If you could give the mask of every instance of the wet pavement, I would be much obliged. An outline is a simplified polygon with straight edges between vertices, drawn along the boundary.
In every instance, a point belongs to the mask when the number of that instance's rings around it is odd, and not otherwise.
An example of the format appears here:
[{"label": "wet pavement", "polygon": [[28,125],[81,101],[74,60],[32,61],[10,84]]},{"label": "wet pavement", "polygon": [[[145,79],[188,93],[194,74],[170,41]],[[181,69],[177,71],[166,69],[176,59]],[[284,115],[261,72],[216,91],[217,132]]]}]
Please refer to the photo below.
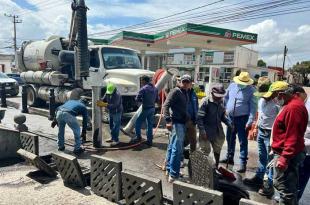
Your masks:
[{"label": "wet pavement", "polygon": [[[168,140],[165,129],[158,129],[158,132],[155,134],[153,147],[149,148],[143,144],[137,147],[124,150],[119,150],[109,151],[103,150],[98,152],[88,151],[80,156],[79,157],[79,161],[82,166],[90,166],[89,158],[90,154],[96,154],[101,155],[122,161],[123,165],[123,169],[127,169],[157,178],[162,180],[163,194],[171,199],[172,195],[172,185],[168,183],[165,174],[154,164],[161,164],[164,159]],[[27,120],[25,124],[29,127],[29,131],[37,133],[47,137],[40,137],[40,155],[45,155],[57,150],[56,140],[58,131],[55,127],[53,130],[50,126],[50,121],[45,117],[37,115],[26,114]],[[254,175],[257,164],[257,145],[255,141],[249,141],[249,154],[248,169],[246,173],[240,175],[240,179],[246,177],[250,177]],[[2,122],[2,126],[14,128],[13,116],[20,113],[20,111],[13,108],[8,108],[4,119]],[[258,195],[257,191],[245,186],[243,187],[249,190],[250,199],[268,204],[272,204],[272,201],[262,196]],[[310,200],[310,186],[309,182],[303,198],[299,203],[303,205],[309,204],[305,202]],[[73,133],[68,127],[65,134],[66,142],[70,144],[74,144]],[[235,171],[238,167],[238,161],[239,145],[237,142],[236,147],[235,166],[231,168]],[[103,139],[109,139],[109,131],[108,126],[104,123],[103,130]],[[129,141],[129,137],[121,133],[120,140],[125,143]],[[72,147],[67,144],[65,152],[72,154]],[[226,150],[226,143],[225,143],[222,151],[221,156],[225,156]],[[88,132],[88,140],[91,140],[91,132]],[[241,181],[236,180],[238,184],[243,186]],[[186,174],[186,170],[182,171]],[[86,145],[90,145],[88,142]]]}]

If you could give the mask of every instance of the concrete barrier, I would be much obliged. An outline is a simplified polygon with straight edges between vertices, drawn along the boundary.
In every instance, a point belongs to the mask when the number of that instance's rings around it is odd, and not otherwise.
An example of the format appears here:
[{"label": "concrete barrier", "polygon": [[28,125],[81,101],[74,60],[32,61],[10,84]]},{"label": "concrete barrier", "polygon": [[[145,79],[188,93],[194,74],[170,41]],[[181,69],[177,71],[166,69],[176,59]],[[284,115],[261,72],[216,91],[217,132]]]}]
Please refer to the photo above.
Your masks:
[{"label": "concrete barrier", "polygon": [[214,205],[222,205],[223,203],[223,193],[213,190],[204,188],[199,186],[193,185],[178,181],[177,181],[173,183],[173,204],[176,205],[185,205],[192,204],[203,205],[207,204]]},{"label": "concrete barrier", "polygon": [[78,162],[76,157],[63,153],[60,152],[56,153],[52,153],[53,158],[55,161],[58,170],[63,180],[65,185],[70,185],[83,188],[87,185],[86,180],[83,174],[80,166]]},{"label": "concrete barrier", "polygon": [[162,204],[163,199],[162,188],[161,180],[140,174],[136,172],[125,170],[127,171],[122,171],[122,179],[123,193],[126,203],[126,205],[140,205],[144,204],[151,205],[158,205]]},{"label": "concrete barrier", "polygon": [[15,158],[20,156],[17,154],[17,150],[21,148],[20,135],[17,131],[5,128],[0,128],[0,160],[2,159]]},{"label": "concrete barrier", "polygon": [[239,203],[239,205],[268,205],[266,204],[254,201],[247,199],[242,198]]},{"label": "concrete barrier", "polygon": [[20,135],[21,146],[23,149],[36,155],[39,155],[39,142],[38,135],[33,134],[28,132],[21,132]]},{"label": "concrete barrier", "polygon": [[16,152],[28,162],[40,170],[44,172],[51,177],[55,177],[57,176],[57,172],[48,164],[37,155],[34,154],[23,149],[20,149]]},{"label": "concrete barrier", "polygon": [[214,171],[213,162],[212,158],[203,153],[199,150],[195,150],[190,156],[192,169],[192,183],[198,186],[202,186],[207,188],[214,189]]},{"label": "concrete barrier", "polygon": [[117,202],[117,201],[121,200],[122,194],[121,178],[122,164],[121,162],[111,159],[96,155],[92,155],[91,158],[91,190],[97,195],[104,197],[113,202]]}]

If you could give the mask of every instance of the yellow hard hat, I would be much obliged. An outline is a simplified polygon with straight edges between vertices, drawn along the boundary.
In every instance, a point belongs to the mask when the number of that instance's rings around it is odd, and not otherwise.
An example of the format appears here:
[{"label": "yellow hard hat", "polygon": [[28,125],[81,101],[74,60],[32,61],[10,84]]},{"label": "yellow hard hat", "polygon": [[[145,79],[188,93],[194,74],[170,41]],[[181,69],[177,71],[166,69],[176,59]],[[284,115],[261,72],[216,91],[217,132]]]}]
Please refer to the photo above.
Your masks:
[{"label": "yellow hard hat", "polygon": [[284,91],[288,89],[289,84],[287,82],[283,81],[276,81],[272,83],[267,93],[263,95],[264,98],[268,98],[272,96],[271,95],[274,93],[272,92],[280,91]]}]

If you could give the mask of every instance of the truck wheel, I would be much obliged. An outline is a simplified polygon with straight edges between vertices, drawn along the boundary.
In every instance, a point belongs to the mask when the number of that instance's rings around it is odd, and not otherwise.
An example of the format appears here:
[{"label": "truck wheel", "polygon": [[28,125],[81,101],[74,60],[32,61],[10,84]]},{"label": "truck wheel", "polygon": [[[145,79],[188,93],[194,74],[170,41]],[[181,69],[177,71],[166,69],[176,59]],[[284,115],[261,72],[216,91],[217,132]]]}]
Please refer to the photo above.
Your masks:
[{"label": "truck wheel", "polygon": [[37,93],[35,91],[33,87],[29,86],[27,88],[27,104],[30,106],[37,106],[44,105],[46,102],[41,99],[37,97]]}]

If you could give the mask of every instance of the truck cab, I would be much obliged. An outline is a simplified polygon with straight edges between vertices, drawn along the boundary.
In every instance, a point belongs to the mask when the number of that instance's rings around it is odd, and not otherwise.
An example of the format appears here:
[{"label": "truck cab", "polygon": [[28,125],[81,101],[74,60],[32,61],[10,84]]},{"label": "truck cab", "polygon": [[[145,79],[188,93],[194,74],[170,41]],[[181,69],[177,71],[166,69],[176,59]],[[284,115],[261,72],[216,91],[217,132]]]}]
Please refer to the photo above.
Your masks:
[{"label": "truck cab", "polygon": [[88,78],[83,78],[83,89],[90,90],[93,85],[97,80],[99,86],[103,86],[103,95],[105,92],[105,87],[108,82],[115,84],[118,90],[121,94],[123,98],[124,110],[125,112],[129,112],[134,111],[138,108],[136,103],[134,99],[138,92],[141,87],[141,77],[145,75],[152,77],[155,73],[147,70],[143,70],[141,65],[140,60],[136,51],[128,48],[112,46],[102,45],[94,45],[89,47],[90,53],[90,73]]}]

